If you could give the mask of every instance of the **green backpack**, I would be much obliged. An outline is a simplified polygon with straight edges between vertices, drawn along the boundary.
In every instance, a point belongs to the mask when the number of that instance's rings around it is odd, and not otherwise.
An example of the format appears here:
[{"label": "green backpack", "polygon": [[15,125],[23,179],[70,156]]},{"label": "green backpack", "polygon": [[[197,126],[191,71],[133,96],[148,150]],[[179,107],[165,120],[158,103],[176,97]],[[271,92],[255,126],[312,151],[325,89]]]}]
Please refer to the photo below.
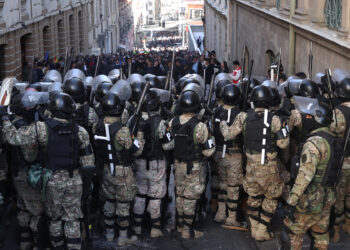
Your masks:
[{"label": "green backpack", "polygon": [[46,186],[48,182],[51,178],[53,174],[52,170],[47,169],[42,167],[40,163],[36,163],[38,164],[31,165],[31,166],[28,172],[27,179],[28,182],[31,187],[37,190],[40,190],[41,192],[42,201],[44,201],[45,197]]}]

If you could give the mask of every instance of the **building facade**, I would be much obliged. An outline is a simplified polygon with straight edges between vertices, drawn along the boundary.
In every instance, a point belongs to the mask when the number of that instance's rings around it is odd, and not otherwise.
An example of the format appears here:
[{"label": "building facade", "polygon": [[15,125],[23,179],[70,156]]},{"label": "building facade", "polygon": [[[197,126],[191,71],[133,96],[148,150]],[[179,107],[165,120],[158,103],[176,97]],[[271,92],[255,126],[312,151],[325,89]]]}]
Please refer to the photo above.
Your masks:
[{"label": "building facade", "polygon": [[253,74],[264,75],[272,62],[276,57],[280,49],[282,53],[282,63],[286,73],[291,74],[308,71],[309,55],[312,46],[313,56],[313,73],[324,72],[325,68],[349,68],[350,62],[350,1],[332,0],[205,0],[205,46],[207,50],[216,50],[218,59],[228,61],[231,66],[233,60],[243,61],[243,46],[247,48],[245,57],[255,59]]},{"label": "building facade", "polygon": [[[95,48],[101,48],[102,52],[108,53],[114,52],[118,49],[120,41],[124,34],[128,34],[129,30],[125,29],[121,33],[120,26],[120,3],[130,5],[132,1],[113,0],[12,0],[2,0],[0,3],[0,80],[7,76],[14,76],[20,80],[21,78],[22,68],[25,63],[32,63],[34,54],[35,58],[55,57],[64,56],[67,50],[72,52],[74,55],[91,53]],[[124,21],[132,18],[129,12],[128,17],[123,16]],[[124,23],[121,23],[122,27],[126,27]],[[129,25],[130,30],[132,26]]]}]

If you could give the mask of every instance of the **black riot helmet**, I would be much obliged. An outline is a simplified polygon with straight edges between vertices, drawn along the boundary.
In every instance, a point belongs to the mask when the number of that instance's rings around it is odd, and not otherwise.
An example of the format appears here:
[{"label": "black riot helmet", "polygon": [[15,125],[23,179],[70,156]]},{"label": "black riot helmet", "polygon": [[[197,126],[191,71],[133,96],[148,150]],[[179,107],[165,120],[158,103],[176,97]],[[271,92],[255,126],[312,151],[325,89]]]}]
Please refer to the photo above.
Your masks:
[{"label": "black riot helmet", "polygon": [[158,111],[160,107],[160,99],[156,92],[152,90],[149,90],[145,99],[142,105],[142,111],[147,112],[154,111]]},{"label": "black riot helmet", "polygon": [[327,104],[319,101],[317,109],[315,109],[314,114],[314,118],[316,122],[320,125],[325,127],[328,126],[332,123],[333,113],[332,108]]},{"label": "black riot helmet", "polygon": [[254,104],[254,107],[261,108],[267,108],[271,105],[272,93],[272,92],[269,87],[261,85],[257,86],[252,90],[251,96],[251,100]]},{"label": "black riot helmet", "polygon": [[197,113],[200,109],[201,108],[200,103],[200,98],[197,93],[196,93],[193,91],[186,91],[181,94],[179,102],[180,108],[183,113]]},{"label": "black riot helmet", "polygon": [[83,103],[85,100],[86,94],[86,90],[85,86],[83,82],[80,78],[72,78],[65,81],[63,88],[63,92],[69,95],[73,98],[75,102],[79,103]]},{"label": "black riot helmet", "polygon": [[338,97],[345,99],[350,99],[350,76],[345,78],[342,81],[338,82],[336,82],[335,87],[336,92]]},{"label": "black riot helmet", "polygon": [[279,93],[278,89],[274,88],[270,88],[272,94],[271,105],[272,106],[277,106],[281,104],[281,97]]},{"label": "black riot helmet", "polygon": [[138,100],[141,96],[141,94],[143,90],[144,86],[145,88],[145,84],[144,82],[136,81],[137,82],[132,82],[131,85],[132,93],[131,100],[135,102],[138,102]]},{"label": "black riot helmet", "polygon": [[149,74],[144,76],[145,80],[150,82],[151,84],[150,88],[162,88],[161,82],[159,80],[155,75]]},{"label": "black riot helmet", "polygon": [[237,85],[231,84],[227,84],[223,89],[222,94],[222,98],[225,105],[233,106],[239,104],[241,92],[239,87]]},{"label": "black riot helmet", "polygon": [[54,115],[52,116],[63,119],[71,118],[75,110],[75,103],[72,97],[66,93],[54,92],[54,93],[50,95],[48,110]]},{"label": "black riot helmet", "polygon": [[309,79],[303,79],[300,85],[300,87],[299,91],[301,96],[306,97],[315,98],[320,94],[318,86],[315,82]]},{"label": "black riot helmet", "polygon": [[228,80],[221,80],[223,81],[219,81],[216,86],[215,93],[216,99],[220,99],[218,100],[222,99],[222,92],[224,87],[229,84],[232,84],[232,82]]},{"label": "black riot helmet", "polygon": [[112,88],[113,84],[109,82],[104,82],[100,83],[97,87],[96,91],[96,95],[95,96],[97,101],[100,102],[101,102],[104,97],[109,91]]},{"label": "black riot helmet", "polygon": [[115,116],[120,116],[123,112],[125,108],[125,102],[121,100],[120,99],[117,94],[113,93],[109,92],[111,93],[107,93],[103,98],[101,104],[102,110],[104,115]]},{"label": "black riot helmet", "polygon": [[188,78],[184,77],[181,78],[176,82],[175,86],[176,90],[176,94],[179,95],[180,95],[184,87],[184,82],[188,80]]}]

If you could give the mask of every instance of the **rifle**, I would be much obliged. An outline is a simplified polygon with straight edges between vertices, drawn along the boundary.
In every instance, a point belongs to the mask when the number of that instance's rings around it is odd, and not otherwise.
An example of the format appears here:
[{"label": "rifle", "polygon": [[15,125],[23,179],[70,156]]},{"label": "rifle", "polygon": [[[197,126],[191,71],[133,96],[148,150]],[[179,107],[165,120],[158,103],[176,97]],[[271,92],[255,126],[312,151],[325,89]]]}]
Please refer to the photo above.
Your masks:
[{"label": "rifle", "polygon": [[243,81],[245,69],[246,60],[245,58],[246,50],[246,46],[244,45],[243,51],[242,66],[241,78],[240,81],[242,85],[243,83]]},{"label": "rifle", "polygon": [[308,71],[308,75],[309,79],[312,79],[313,62],[313,42],[311,42],[310,45],[309,61]]},{"label": "rifle", "polygon": [[147,93],[149,89],[151,84],[150,81],[147,81],[145,88],[144,88],[139,101],[137,105],[137,107],[134,115],[135,119],[136,119],[132,125],[131,135],[132,134],[133,136],[135,132],[138,124],[141,117],[141,108],[146,96],[146,92]]},{"label": "rifle", "polygon": [[173,85],[172,87],[173,72],[174,68],[175,56],[175,48],[173,51],[172,62],[171,66],[170,77],[169,82],[170,80],[169,89],[169,90],[171,94],[172,90]]},{"label": "rifle", "polygon": [[329,98],[330,105],[333,111],[334,108],[333,102],[334,96],[331,83],[331,72],[330,68],[329,68],[325,70],[325,72],[327,79],[327,84],[328,82],[327,86],[329,97]]},{"label": "rifle", "polygon": [[280,71],[281,63],[281,58],[282,54],[281,47],[279,53],[279,58],[277,68],[277,74],[276,81],[276,85],[279,86]]},{"label": "rifle", "polygon": [[[243,110],[245,111],[247,109],[248,95],[249,87],[251,82],[251,78],[254,62],[254,61],[252,58],[249,65],[248,78],[248,80],[246,84],[246,86],[244,86],[244,93]],[[243,85],[243,82],[242,83]]]}]

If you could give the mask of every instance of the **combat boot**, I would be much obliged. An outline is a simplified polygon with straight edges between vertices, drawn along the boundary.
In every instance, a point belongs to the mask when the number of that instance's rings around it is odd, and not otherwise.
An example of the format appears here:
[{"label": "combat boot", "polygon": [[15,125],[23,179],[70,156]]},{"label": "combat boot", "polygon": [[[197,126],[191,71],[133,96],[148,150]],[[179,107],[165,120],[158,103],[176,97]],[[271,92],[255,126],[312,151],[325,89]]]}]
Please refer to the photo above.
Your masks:
[{"label": "combat boot", "polygon": [[162,237],[163,235],[162,230],[161,232],[161,227],[160,218],[156,218],[158,219],[153,219],[152,222],[152,226],[150,236],[151,238],[155,238]]},{"label": "combat boot", "polygon": [[228,213],[228,217],[226,218],[225,225],[230,226],[238,226],[236,227],[240,226],[240,221],[239,223],[236,219],[236,211],[231,211],[229,208]]},{"label": "combat boot", "polygon": [[267,241],[272,239],[273,237],[273,233],[269,231],[267,226],[261,223],[260,223],[254,237],[257,241]]},{"label": "combat boot", "polygon": [[218,209],[214,219],[215,222],[221,223],[225,222],[226,218],[227,218],[226,213],[226,203],[224,202],[219,202],[218,205]]},{"label": "combat boot", "polygon": [[112,228],[107,228],[105,234],[106,239],[108,242],[112,242],[114,240],[115,234],[114,229]]},{"label": "combat boot", "polygon": [[336,243],[340,241],[340,229],[339,225],[334,225],[333,230],[334,228],[334,233],[332,237],[331,236],[330,240],[332,243]]},{"label": "combat boot", "polygon": [[251,229],[251,234],[252,238],[255,238],[256,237],[256,233],[258,229],[259,223],[258,221],[250,217],[249,216],[249,220]]},{"label": "combat boot", "polygon": [[138,239],[136,235],[133,235],[129,238],[127,234],[127,230],[120,230],[119,232],[119,236],[117,240],[118,247],[119,246],[126,246],[124,245],[135,243]]},{"label": "combat boot", "polygon": [[[181,233],[181,237],[184,239],[190,239],[191,237],[191,230],[188,226],[184,226],[182,231]],[[195,238],[199,238],[203,236],[204,234],[205,233],[192,229],[193,231],[192,236]]]},{"label": "combat boot", "polygon": [[345,217],[345,222],[342,227],[343,231],[349,234],[350,234],[350,218]]}]

